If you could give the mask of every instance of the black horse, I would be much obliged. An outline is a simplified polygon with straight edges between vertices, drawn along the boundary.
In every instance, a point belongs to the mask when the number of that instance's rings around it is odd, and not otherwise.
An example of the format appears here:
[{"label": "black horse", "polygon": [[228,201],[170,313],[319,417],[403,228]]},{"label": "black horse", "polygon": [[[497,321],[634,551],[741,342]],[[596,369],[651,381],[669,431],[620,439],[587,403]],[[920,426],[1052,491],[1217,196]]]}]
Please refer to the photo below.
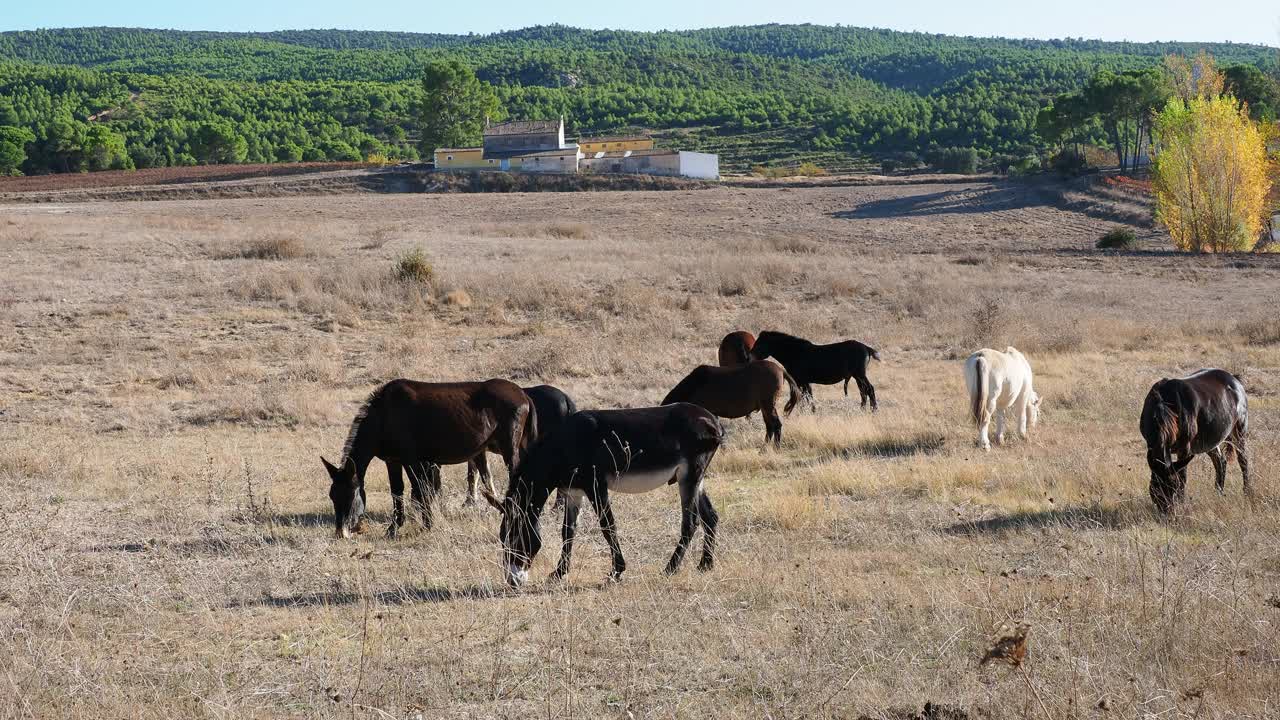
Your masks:
[{"label": "black horse", "polygon": [[1227,464],[1234,453],[1242,473],[1244,493],[1250,493],[1248,452],[1246,444],[1248,425],[1247,397],[1242,382],[1235,376],[1221,369],[1205,369],[1181,379],[1163,379],[1154,384],[1146,397],[1140,420],[1140,431],[1147,444],[1147,461],[1151,470],[1150,495],[1160,512],[1168,512],[1174,502],[1185,499],[1186,467],[1195,455],[1207,453],[1214,464],[1216,485],[1220,494],[1224,491]]},{"label": "black horse", "polygon": [[875,389],[866,374],[870,360],[881,360],[877,350],[857,341],[846,341],[819,346],[807,340],[776,331],[765,331],[759,334],[751,351],[751,358],[756,361],[774,357],[795,380],[804,394],[808,396],[812,409],[816,413],[816,403],[813,397],[812,384],[832,385],[843,382],[846,397],[850,378],[856,382],[861,398],[861,407],[866,408],[869,400],[872,412],[878,409]]},{"label": "black horse", "polygon": [[576,413],[532,449],[518,471],[514,472],[505,498],[500,501],[487,491],[484,497],[502,513],[500,536],[508,584],[519,586],[528,578],[528,569],[542,546],[539,519],[552,490],[562,489],[567,497],[562,529],[562,553],[552,579],[562,579],[570,569],[571,553],[581,501],[585,497],[595,510],[612,557],[611,580],[620,580],[626,565],[619,545],[609,492],[642,493],[675,483],[679,488],[682,513],[681,535],[665,572],[675,573],[699,524],[704,530],[703,555],[698,569],[711,570],[718,517],[703,487],[703,475],[724,439],[724,428],[715,416],[703,408],[683,402],[656,408],[590,411]]},{"label": "black horse", "polygon": [[[576,404],[564,391],[550,385],[522,388],[532,403],[539,433],[545,433],[560,426],[567,418],[578,410]],[[495,492],[487,462],[486,453],[482,453],[468,462],[467,475],[467,494],[464,506],[474,505],[476,501],[477,474],[491,493]],[[439,467],[434,465],[431,472],[439,474]],[[490,448],[488,452],[500,452],[498,448]],[[439,479],[433,479],[434,484],[439,484]],[[557,499],[557,507],[561,503]]]}]

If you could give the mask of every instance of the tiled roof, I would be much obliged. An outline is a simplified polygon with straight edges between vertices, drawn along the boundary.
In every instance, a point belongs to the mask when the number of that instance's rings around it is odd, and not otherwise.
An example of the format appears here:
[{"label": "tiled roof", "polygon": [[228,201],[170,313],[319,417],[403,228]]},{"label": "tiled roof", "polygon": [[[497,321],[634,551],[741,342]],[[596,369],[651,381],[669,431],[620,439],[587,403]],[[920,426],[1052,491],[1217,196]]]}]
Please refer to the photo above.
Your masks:
[{"label": "tiled roof", "polygon": [[559,121],[550,121],[537,120],[533,121],[514,121],[496,124],[485,128],[484,136],[496,136],[528,134],[558,133],[561,126]]},{"label": "tiled roof", "polygon": [[437,148],[433,151],[436,153],[446,152],[447,153],[476,152],[484,151],[482,147],[473,147],[471,148]]},{"label": "tiled roof", "polygon": [[645,135],[637,135],[633,136],[613,136],[601,137],[581,138],[578,143],[597,143],[620,142],[651,141],[652,137]]}]

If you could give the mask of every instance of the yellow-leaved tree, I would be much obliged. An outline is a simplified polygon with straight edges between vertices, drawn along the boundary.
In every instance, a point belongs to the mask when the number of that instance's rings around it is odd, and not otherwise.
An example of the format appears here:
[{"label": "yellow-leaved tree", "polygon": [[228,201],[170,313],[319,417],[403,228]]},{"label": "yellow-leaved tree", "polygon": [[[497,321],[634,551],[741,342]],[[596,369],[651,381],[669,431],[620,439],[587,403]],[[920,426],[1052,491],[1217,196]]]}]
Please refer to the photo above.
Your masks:
[{"label": "yellow-leaved tree", "polygon": [[1262,133],[1239,102],[1229,95],[1193,96],[1188,98],[1174,97],[1156,117],[1153,127],[1155,150],[1153,177],[1157,219],[1168,229],[1177,247],[1186,251],[1209,252],[1251,251],[1260,239],[1266,213],[1266,198],[1271,187],[1266,144]]}]

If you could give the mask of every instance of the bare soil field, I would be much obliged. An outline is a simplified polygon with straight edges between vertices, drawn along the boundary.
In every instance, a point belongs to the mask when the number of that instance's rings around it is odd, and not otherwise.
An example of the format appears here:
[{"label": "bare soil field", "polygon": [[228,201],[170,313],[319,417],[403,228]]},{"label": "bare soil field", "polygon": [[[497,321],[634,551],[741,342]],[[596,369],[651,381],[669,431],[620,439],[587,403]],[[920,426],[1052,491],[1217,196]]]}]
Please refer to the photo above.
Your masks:
[{"label": "bare soil field", "polygon": [[109,171],[89,173],[76,173],[18,177],[0,177],[0,195],[14,193],[154,186],[201,182],[291,176],[311,173],[368,168],[369,164],[349,162],[315,162],[309,163],[274,164],[209,165],[186,167],[151,168],[132,171]]},{"label": "bare soil field", "polygon": [[[7,204],[0,214],[0,717],[278,717],[1273,718],[1280,712],[1280,513],[1275,460],[1280,454],[1280,323],[1274,311],[1280,256],[1193,257],[1167,252],[1167,239],[1142,226],[1142,198],[1022,184],[976,182],[921,185],[518,194],[366,194],[199,201]],[[836,387],[817,387],[818,411],[785,418],[783,450],[764,450],[760,418],[726,421],[731,438],[709,467],[708,489],[721,517],[716,570],[661,575],[680,526],[674,489],[613,499],[629,570],[620,586],[604,583],[609,558],[592,514],[584,511],[572,575],[561,585],[543,581],[557,558],[555,521],[543,519],[545,546],[526,589],[509,592],[501,577],[496,512],[462,507],[463,467],[448,467],[435,529],[382,538],[391,503],[380,462],[368,475],[372,532],[335,542],[321,454],[336,460],[360,401],[387,379],[457,380],[496,377],[561,386],[585,409],[653,405],[697,363],[714,363],[720,337],[736,328],[785,330],[821,342],[854,337],[878,348],[885,361],[870,368],[882,409],[866,415]],[[1192,464],[1188,503],[1167,519],[1152,511],[1137,419],[1143,396],[1155,379],[1215,365],[1240,374],[1250,392],[1255,496],[1243,498],[1235,466],[1219,498],[1207,459]],[[1030,357],[1045,410],[1030,439],[979,452],[967,416],[962,361],[973,349],[1013,344]],[[1030,626],[1023,665],[978,664],[1004,625]],[[1098,253],[1093,242],[1123,218],[1139,225],[1140,252]],[[421,282],[399,279],[396,262],[420,248],[431,264]]]}]

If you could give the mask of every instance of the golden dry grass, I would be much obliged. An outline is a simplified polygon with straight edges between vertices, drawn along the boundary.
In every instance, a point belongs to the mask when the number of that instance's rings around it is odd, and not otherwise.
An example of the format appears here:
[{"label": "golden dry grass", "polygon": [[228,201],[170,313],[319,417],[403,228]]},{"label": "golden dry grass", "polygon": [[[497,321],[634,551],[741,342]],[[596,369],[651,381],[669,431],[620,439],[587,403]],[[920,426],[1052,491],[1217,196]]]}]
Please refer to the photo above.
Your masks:
[{"label": "golden dry grass", "polygon": [[[1002,185],[431,197],[405,196],[5,207],[0,218],[0,400],[0,717],[911,717],[929,703],[974,717],[1274,717],[1280,689],[1280,514],[1272,462],[1280,450],[1280,349],[1264,299],[1275,292],[1278,266],[1269,258],[1111,257],[1088,250],[1111,222],[1028,203],[989,202]],[[818,387],[819,414],[799,410],[785,422],[783,450],[764,452],[760,418],[729,421],[730,441],[713,462],[708,487],[723,520],[717,570],[661,576],[680,522],[672,491],[615,500],[629,572],[622,586],[606,586],[607,553],[587,511],[569,583],[510,593],[501,584],[492,511],[461,510],[462,468],[446,468],[446,494],[435,530],[386,541],[378,529],[352,542],[334,542],[320,454],[338,454],[352,413],[371,388],[398,375],[439,381],[499,376],[563,386],[584,408],[652,405],[695,363],[713,362],[720,336],[735,329],[783,328],[819,341],[853,336],[878,348],[886,362],[871,366],[883,410],[865,415],[835,387]],[[1173,519],[1156,517],[1147,499],[1136,413],[1151,381],[1208,364],[1241,373],[1252,394],[1256,497],[1245,502],[1233,466],[1224,499],[1213,494],[1207,461],[1192,465],[1191,502]],[[1029,353],[1046,410],[1031,439],[981,454],[967,424],[961,365],[976,341]],[[1027,657],[1019,668],[977,665],[1002,626],[1030,625]],[[271,259],[221,256],[253,237],[297,238],[308,250]],[[433,272],[429,284],[397,280],[396,262],[420,247]],[[379,463],[368,480],[375,525],[385,523],[390,504]],[[922,211],[950,192],[963,210]],[[534,575],[549,573],[557,554],[549,541]]]}]

